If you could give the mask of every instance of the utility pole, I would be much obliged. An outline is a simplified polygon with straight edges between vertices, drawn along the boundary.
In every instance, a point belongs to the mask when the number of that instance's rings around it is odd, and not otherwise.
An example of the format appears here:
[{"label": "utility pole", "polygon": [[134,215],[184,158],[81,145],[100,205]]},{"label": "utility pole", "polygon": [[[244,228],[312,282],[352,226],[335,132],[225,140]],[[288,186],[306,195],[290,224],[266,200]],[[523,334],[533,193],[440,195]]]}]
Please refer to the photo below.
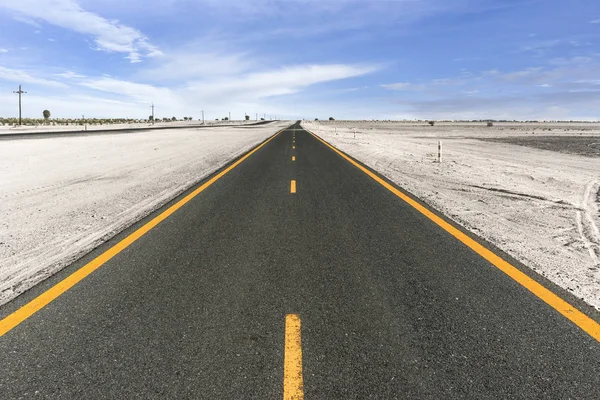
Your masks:
[{"label": "utility pole", "polygon": [[229,112],[228,120],[231,121],[231,112]]},{"label": "utility pole", "polygon": [[258,121],[258,113],[256,113],[256,121]]},{"label": "utility pole", "polygon": [[152,124],[153,126],[155,121],[154,112],[154,106],[153,102],[151,106],[152,110]]},{"label": "utility pole", "polygon": [[205,123],[204,114],[204,110],[202,110],[202,122],[203,126]]},{"label": "utility pole", "polygon": [[22,94],[28,93],[22,90],[21,85],[19,85],[19,90],[17,91],[13,91],[13,93],[17,93],[19,96],[19,126],[23,125],[22,124],[22,100],[21,98]]}]

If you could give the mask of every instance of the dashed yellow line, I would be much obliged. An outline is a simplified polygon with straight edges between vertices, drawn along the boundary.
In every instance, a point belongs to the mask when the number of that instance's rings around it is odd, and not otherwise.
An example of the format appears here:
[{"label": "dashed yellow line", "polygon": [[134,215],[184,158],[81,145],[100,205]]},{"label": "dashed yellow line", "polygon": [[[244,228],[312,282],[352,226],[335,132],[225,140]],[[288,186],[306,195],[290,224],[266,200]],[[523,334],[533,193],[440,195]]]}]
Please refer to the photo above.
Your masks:
[{"label": "dashed yellow line", "polygon": [[297,314],[289,314],[286,316],[285,337],[284,372],[284,400],[300,400],[304,399],[304,394],[302,368],[301,326],[301,320]]},{"label": "dashed yellow line", "polygon": [[600,324],[542,285],[499,256],[453,226],[416,201],[385,181],[380,177],[357,162],[313,133],[307,131],[314,137],[391,192],[425,216],[507,275],[557,311],[600,343]]},{"label": "dashed yellow line", "polygon": [[296,157],[294,156],[292,156],[292,161],[296,161]]},{"label": "dashed yellow line", "polygon": [[0,321],[0,337],[4,335],[67,291],[104,264],[133,243],[209,187],[222,177],[232,170],[253,154],[272,140],[278,135],[286,129],[283,129],[225,169],[170,207],[87,264],[82,267],[58,283],[12,313]]},{"label": "dashed yellow line", "polygon": [[295,180],[291,180],[290,189],[290,193],[296,193],[296,182]]},{"label": "dashed yellow line", "polygon": [[293,146],[293,149],[295,149],[295,146]]}]

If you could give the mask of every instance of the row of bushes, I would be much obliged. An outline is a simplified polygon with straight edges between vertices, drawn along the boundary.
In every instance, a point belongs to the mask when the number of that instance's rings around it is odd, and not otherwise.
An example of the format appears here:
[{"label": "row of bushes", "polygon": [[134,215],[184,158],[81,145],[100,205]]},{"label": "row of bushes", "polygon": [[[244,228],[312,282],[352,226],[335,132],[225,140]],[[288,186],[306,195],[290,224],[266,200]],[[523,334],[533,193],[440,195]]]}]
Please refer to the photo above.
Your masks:
[{"label": "row of bushes", "polygon": [[[22,118],[22,125],[30,126],[45,125],[82,125],[86,124],[91,125],[129,124],[136,123],[148,123],[152,121],[148,119],[112,118],[109,119],[93,118],[80,119],[58,118],[51,119],[35,118]],[[6,118],[0,117],[0,126],[5,126],[16,125],[20,122],[18,118]],[[193,121],[192,117],[185,117],[181,120],[179,120],[175,117],[170,118],[156,118],[156,122]]]}]

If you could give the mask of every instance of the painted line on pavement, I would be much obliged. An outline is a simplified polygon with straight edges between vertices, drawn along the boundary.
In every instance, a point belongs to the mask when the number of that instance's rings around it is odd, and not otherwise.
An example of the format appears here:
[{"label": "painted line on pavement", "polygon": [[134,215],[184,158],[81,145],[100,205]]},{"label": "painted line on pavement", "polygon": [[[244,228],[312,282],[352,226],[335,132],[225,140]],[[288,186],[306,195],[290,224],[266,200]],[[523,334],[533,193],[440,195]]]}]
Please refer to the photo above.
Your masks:
[{"label": "painted line on pavement", "polygon": [[67,277],[9,315],[0,321],[0,337],[4,335],[57,298],[129,246],[202,192],[253,154],[272,140],[278,135],[286,129],[282,129],[261,144],[256,147],[244,156],[222,171],[148,222],[107,250],[90,262],[77,270]]},{"label": "painted line on pavement", "polygon": [[520,270],[443,219],[387,182],[379,176],[363,166],[344,153],[310,131],[306,130],[314,137],[391,192],[464,244],[532,293],[572,322],[600,343],[600,324]]},{"label": "painted line on pavement", "polygon": [[286,314],[285,331],[284,375],[284,400],[303,400],[304,394],[302,368],[301,326],[301,320],[297,314]]},{"label": "painted line on pavement", "polygon": [[290,189],[290,193],[296,193],[296,182],[295,180],[291,180]]}]

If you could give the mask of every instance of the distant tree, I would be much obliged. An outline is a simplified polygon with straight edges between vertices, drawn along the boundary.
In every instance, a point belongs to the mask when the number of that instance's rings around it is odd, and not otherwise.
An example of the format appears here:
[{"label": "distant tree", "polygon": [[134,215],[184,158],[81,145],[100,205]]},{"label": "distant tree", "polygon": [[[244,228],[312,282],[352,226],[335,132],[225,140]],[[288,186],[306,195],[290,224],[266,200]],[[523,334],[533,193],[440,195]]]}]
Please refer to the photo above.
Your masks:
[{"label": "distant tree", "polygon": [[266,119],[261,117],[260,120],[263,121]]},{"label": "distant tree", "polygon": [[177,119],[174,115],[171,120],[174,121],[178,120]]},{"label": "distant tree", "polygon": [[185,117],[183,118],[185,122],[186,121],[188,120],[188,117]]},{"label": "distant tree", "polygon": [[154,119],[154,118],[151,114],[148,118],[149,121],[153,121]]},{"label": "distant tree", "polygon": [[320,119],[316,118],[313,120],[317,121]]},{"label": "distant tree", "polygon": [[43,112],[43,116],[46,121],[47,123],[49,118],[50,118],[51,114],[49,110],[44,110]]},{"label": "distant tree", "polygon": [[329,121],[334,121],[334,118],[333,117],[329,117]]},{"label": "distant tree", "polygon": [[493,127],[493,125],[494,127],[493,122],[488,122],[487,125],[487,127]]},{"label": "distant tree", "polygon": [[230,119],[227,117],[225,117],[221,120],[227,121]]},{"label": "distant tree", "polygon": [[428,122],[430,126],[434,126],[435,125],[435,121],[430,121]]},{"label": "distant tree", "polygon": [[247,122],[250,118],[250,116],[249,115],[245,115],[245,119]]}]

